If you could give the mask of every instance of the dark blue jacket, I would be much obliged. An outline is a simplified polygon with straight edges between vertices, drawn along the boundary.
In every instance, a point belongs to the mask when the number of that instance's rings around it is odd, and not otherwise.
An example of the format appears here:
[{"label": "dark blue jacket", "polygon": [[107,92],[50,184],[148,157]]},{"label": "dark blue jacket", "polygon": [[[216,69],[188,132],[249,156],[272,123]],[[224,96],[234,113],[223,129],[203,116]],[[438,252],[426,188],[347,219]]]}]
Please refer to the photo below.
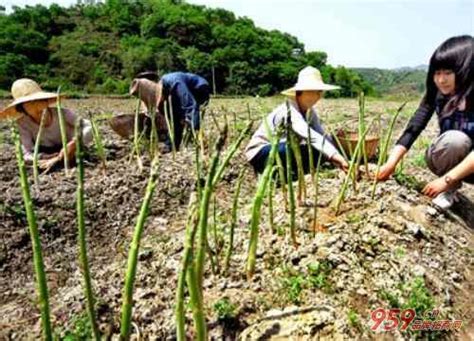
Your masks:
[{"label": "dark blue jacket", "polygon": [[175,117],[184,119],[190,124],[193,129],[198,130],[200,125],[200,121],[199,106],[203,104],[209,100],[210,87],[207,81],[203,77],[190,73],[178,72],[174,72],[163,75],[161,79],[165,93],[172,98],[173,114]]}]

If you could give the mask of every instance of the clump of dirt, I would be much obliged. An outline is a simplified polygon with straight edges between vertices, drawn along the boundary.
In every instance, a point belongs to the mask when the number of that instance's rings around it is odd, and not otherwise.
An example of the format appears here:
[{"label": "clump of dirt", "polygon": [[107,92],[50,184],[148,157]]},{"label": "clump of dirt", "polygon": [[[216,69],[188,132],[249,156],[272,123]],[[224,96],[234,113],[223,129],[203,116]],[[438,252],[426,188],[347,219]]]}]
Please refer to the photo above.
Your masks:
[{"label": "clump of dirt", "polygon": [[[374,200],[370,197],[371,183],[363,180],[357,193],[351,191],[340,215],[336,217],[331,205],[343,180],[334,169],[324,169],[320,183],[318,231],[313,237],[313,202],[297,208],[297,236],[300,246],[295,250],[289,237],[288,213],[284,209],[281,191],[277,188],[274,199],[274,217],[277,233],[271,232],[267,202],[262,209],[256,274],[250,282],[244,276],[248,240],[251,202],[256,188],[257,179],[251,170],[247,172],[239,200],[239,213],[230,272],[227,276],[207,268],[204,284],[204,297],[210,336],[216,339],[246,339],[298,338],[373,339],[382,335],[371,331],[370,312],[377,308],[412,308],[420,311],[438,308],[445,319],[462,319],[466,327],[463,333],[444,333],[435,336],[446,338],[463,337],[472,331],[473,218],[466,212],[474,212],[472,188],[465,187],[463,200],[447,213],[438,213],[422,195],[391,180],[379,185]],[[149,160],[144,157],[144,169],[140,171],[135,161],[130,159],[130,144],[114,136],[107,127],[105,119],[109,114],[96,102],[70,101],[74,108],[97,112],[108,155],[108,167],[105,175],[100,168],[100,163],[92,151],[86,164],[86,224],[88,231],[88,247],[101,332],[110,339],[118,336],[122,290],[128,248],[149,173]],[[174,314],[175,289],[182,254],[188,199],[195,189],[194,152],[190,146],[177,154],[174,160],[171,153],[160,156],[160,175],[141,245],[139,266],[135,285],[134,334],[146,339],[171,339],[175,337]],[[61,170],[41,177],[40,185],[32,191],[40,229],[51,299],[53,320],[58,336],[84,331],[85,313],[81,274],[77,262],[75,211],[75,169],[67,178]],[[40,335],[39,312],[37,308],[31,249],[13,150],[3,125],[4,142],[0,156],[0,282],[2,315],[0,319],[0,337],[6,339],[36,338]],[[222,267],[223,253],[216,254],[216,235],[218,250],[227,245],[234,188],[241,167],[246,167],[245,157],[240,152],[231,163],[216,193],[216,220],[211,208],[209,223],[217,232],[209,236],[211,251]],[[133,108],[133,101],[110,101],[110,108]],[[217,130],[209,118],[206,129],[209,145]],[[416,168],[405,170],[421,179],[428,179],[429,174]],[[410,334],[395,331],[388,334],[393,338],[409,338]],[[223,319],[215,305],[226,307],[229,318]],[[306,178],[309,202],[313,193],[310,179]],[[192,327],[192,315],[188,312],[187,325]],[[239,117],[239,124],[246,119],[245,111]]]}]

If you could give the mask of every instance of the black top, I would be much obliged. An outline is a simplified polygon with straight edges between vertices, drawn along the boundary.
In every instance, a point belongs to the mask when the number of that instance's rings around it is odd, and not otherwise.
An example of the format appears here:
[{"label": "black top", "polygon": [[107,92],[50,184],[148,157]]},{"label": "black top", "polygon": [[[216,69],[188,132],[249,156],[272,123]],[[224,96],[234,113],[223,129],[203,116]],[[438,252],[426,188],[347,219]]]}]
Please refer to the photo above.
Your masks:
[{"label": "black top", "polygon": [[461,110],[457,109],[449,116],[441,116],[444,107],[451,97],[438,94],[434,105],[429,105],[425,99],[421,103],[417,110],[408,123],[403,133],[396,143],[397,145],[401,145],[409,149],[427,125],[434,112],[436,112],[440,129],[440,135],[448,130],[458,130],[462,131],[468,135],[474,143],[474,111]]}]

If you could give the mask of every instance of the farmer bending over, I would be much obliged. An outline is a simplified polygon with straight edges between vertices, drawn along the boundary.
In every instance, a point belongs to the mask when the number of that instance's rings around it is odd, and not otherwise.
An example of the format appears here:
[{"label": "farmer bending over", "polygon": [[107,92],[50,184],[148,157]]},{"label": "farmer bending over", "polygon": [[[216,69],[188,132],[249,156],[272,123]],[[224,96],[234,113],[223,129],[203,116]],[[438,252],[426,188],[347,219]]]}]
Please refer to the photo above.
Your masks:
[{"label": "farmer bending over", "polygon": [[472,36],[465,35],[451,38],[442,43],[435,51],[431,58],[426,83],[426,93],[420,105],[393,149],[387,162],[381,168],[377,176],[379,180],[387,180],[394,171],[398,163],[406,153],[429,122],[434,112],[436,113],[440,129],[440,134],[427,149],[425,156],[428,167],[438,178],[428,183],[423,190],[424,194],[434,198],[433,203],[444,210],[450,208],[456,199],[456,192],[461,187],[463,182],[474,183],[474,155],[473,150],[474,142],[474,40]]},{"label": "farmer bending over", "polygon": [[[0,114],[0,119],[8,118],[16,120],[18,127],[24,155],[25,161],[32,162],[33,158],[34,148],[38,133],[42,115],[44,115],[43,128],[41,136],[39,148],[38,163],[39,168],[48,170],[62,160],[65,152],[67,153],[68,160],[73,160],[75,151],[75,126],[77,117],[75,113],[68,109],[61,108],[65,121],[66,135],[68,143],[66,151],[62,147],[59,119],[57,108],[48,107],[57,101],[57,94],[42,91],[39,85],[33,80],[24,78],[15,81],[12,86],[11,91],[14,101],[3,110]],[[89,143],[92,139],[91,123],[87,120],[83,119],[83,129],[82,133],[85,144]]]},{"label": "farmer bending over", "polygon": [[[174,125],[174,142],[176,149],[179,149],[183,134],[183,130],[186,125],[190,127],[192,131],[197,132],[200,128],[200,106],[206,104],[209,100],[210,88],[208,82],[202,77],[192,73],[176,72],[163,75],[159,81],[155,82],[146,78],[135,78],[132,83],[129,93],[140,98],[149,113],[153,110],[157,110],[158,115],[164,116],[166,102],[168,114]],[[170,135],[168,134],[163,152],[170,152],[172,149],[172,143]]]},{"label": "farmer bending over", "polygon": [[[338,89],[339,87],[327,84],[323,82],[320,72],[316,68],[309,66],[299,72],[298,81],[295,86],[281,93],[288,97],[288,101],[290,110],[291,128],[295,133],[302,154],[304,172],[309,173],[309,153],[306,143],[309,131],[313,157],[315,166],[319,155],[322,152],[325,160],[329,160],[337,166],[346,171],[348,167],[347,162],[334,145],[331,138],[325,134],[324,130],[316,113],[314,106],[321,98],[324,91]],[[262,122],[250,141],[246,149],[246,154],[247,158],[257,173],[262,173],[265,167],[271,148],[271,143],[267,135],[265,124]],[[275,133],[278,127],[283,126],[287,120],[287,106],[284,102],[266,117],[266,121],[271,132]],[[284,166],[286,167],[285,159],[288,146],[287,140],[287,136],[282,136],[279,141],[278,152]],[[293,156],[292,163],[292,170],[296,169],[296,162]],[[308,121],[311,128],[308,131]]]}]

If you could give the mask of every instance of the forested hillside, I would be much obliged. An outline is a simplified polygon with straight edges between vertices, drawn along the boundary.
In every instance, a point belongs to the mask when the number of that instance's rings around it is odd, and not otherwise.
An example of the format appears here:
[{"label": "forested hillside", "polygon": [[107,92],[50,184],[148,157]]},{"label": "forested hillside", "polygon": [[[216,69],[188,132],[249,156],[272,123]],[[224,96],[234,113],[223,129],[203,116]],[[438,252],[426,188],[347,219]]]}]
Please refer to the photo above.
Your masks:
[{"label": "forested hillside", "polygon": [[328,65],[326,52],[309,52],[296,37],[276,30],[268,31],[255,26],[249,18],[238,18],[231,12],[221,9],[212,9],[174,0],[148,0],[138,1],[108,0],[104,4],[88,5],[76,5],[67,9],[57,5],[20,8],[15,6],[13,13],[0,15],[0,89],[8,90],[12,82],[19,77],[33,77],[47,88],[55,89],[61,84],[63,89],[94,93],[126,93],[130,81],[137,72],[148,70],[157,70],[162,73],[177,70],[186,70],[203,75],[214,85],[217,94],[271,95],[293,84],[299,69],[308,64],[320,68],[325,81],[343,86],[341,90],[330,94],[334,96],[354,96],[362,90],[369,94],[374,93],[373,88],[356,73],[348,68]]},{"label": "forested hillside", "polygon": [[361,77],[372,85],[376,90],[377,94],[382,95],[418,95],[424,92],[427,71],[425,67],[420,66],[416,68],[403,68],[391,70],[372,68],[356,68],[352,70],[358,73]]}]

